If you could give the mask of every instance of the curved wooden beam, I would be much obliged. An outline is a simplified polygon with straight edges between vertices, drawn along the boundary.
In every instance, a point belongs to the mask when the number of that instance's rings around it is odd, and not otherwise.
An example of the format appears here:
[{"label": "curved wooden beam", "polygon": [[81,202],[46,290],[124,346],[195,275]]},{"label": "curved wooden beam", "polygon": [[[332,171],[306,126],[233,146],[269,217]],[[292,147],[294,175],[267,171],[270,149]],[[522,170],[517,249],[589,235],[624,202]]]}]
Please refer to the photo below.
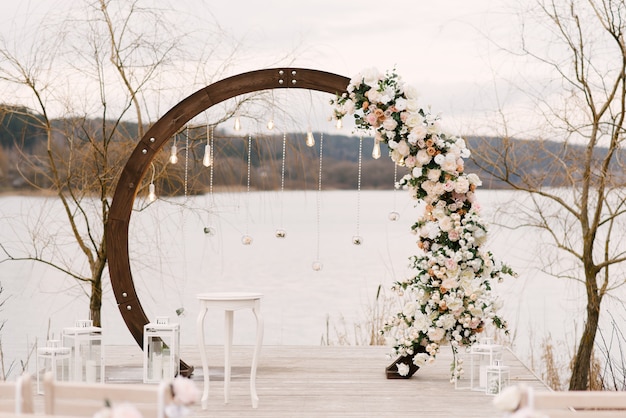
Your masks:
[{"label": "curved wooden beam", "polygon": [[172,108],[147,131],[131,154],[119,178],[113,198],[106,227],[105,236],[108,253],[108,264],[111,283],[120,312],[128,328],[138,345],[143,348],[143,328],[149,321],[141,305],[133,282],[128,249],[128,232],[133,205],[141,181],[158,152],[168,140],[190,120],[203,111],[225,100],[244,94],[269,89],[292,88],[306,89],[338,94],[344,92],[350,82],[349,78],[335,74],[316,70],[297,68],[275,68],[244,73],[224,79],[201,89],[184,99]]}]

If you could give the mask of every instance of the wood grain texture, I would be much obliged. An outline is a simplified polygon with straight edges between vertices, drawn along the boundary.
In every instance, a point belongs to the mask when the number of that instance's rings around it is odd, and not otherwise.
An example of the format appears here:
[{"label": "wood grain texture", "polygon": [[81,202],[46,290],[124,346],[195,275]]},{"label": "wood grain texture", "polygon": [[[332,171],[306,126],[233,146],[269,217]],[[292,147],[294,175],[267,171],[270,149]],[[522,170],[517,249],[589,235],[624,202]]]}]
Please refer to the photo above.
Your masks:
[{"label": "wood grain texture", "polygon": [[[297,68],[274,68],[254,71],[233,76],[219,81],[197,91],[181,101],[150,127],[132,152],[120,175],[114,194],[105,231],[108,254],[108,263],[111,283],[121,315],[136,342],[141,346],[143,339],[143,326],[150,322],[143,309],[134,287],[128,249],[128,233],[133,205],[142,180],[159,150],[163,147],[165,143],[189,121],[201,112],[222,101],[248,93],[265,90],[293,88],[315,90],[335,94],[342,94],[348,86],[349,78],[335,74],[317,70]],[[185,368],[185,362],[181,362],[181,370]]]},{"label": "wood grain texture", "polygon": [[[391,361],[386,356],[390,349],[383,347],[351,346],[266,346],[262,348],[257,377],[257,389],[260,400],[257,410],[251,407],[249,387],[249,373],[253,346],[233,346],[230,404],[223,404],[223,346],[207,346],[211,382],[208,410],[202,410],[199,404],[193,407],[190,417],[264,417],[268,418],[295,417],[499,417],[504,415],[492,406],[493,397],[480,392],[465,390],[456,390],[449,380],[449,368],[452,357],[450,349],[445,346],[435,362],[423,367],[409,380],[389,380],[385,378],[384,368]],[[107,346],[106,371],[106,382],[135,384],[142,382],[142,353],[138,346]],[[548,391],[547,387],[507,349],[503,361],[511,367],[511,384],[523,382],[538,391]],[[194,346],[183,346],[181,354],[196,368],[192,378],[202,390],[203,378],[198,349]]]}]

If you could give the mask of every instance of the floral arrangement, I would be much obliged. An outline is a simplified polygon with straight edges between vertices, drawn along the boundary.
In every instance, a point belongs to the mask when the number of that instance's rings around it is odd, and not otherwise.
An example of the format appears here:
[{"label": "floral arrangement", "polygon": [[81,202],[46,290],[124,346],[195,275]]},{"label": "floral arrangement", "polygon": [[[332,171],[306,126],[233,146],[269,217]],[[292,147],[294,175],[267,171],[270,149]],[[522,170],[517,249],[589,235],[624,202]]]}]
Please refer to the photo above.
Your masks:
[{"label": "floral arrangement", "polygon": [[200,400],[200,392],[195,383],[191,379],[183,377],[179,375],[170,383],[170,389],[172,396],[172,402],[165,407],[165,413],[168,418],[182,418],[188,415],[190,411],[189,407]]},{"label": "floral arrangement", "polygon": [[[189,407],[200,400],[200,392],[196,385],[192,380],[179,375],[170,382],[162,382],[169,387],[171,395],[171,402],[165,406],[165,414],[167,418],[184,418],[191,412]],[[107,399],[105,402],[105,407],[95,413],[92,418],[143,418],[142,414],[133,403],[125,402],[114,405]]]},{"label": "floral arrangement", "polygon": [[[425,202],[425,211],[410,229],[418,236],[419,253],[410,258],[411,276],[394,284],[393,290],[408,300],[403,308],[385,322],[382,332],[391,341],[396,353],[401,356],[411,356],[416,367],[434,360],[441,346],[450,343],[455,357],[460,346],[471,346],[489,322],[497,328],[506,330],[506,323],[497,315],[498,301],[491,292],[491,282],[515,274],[507,265],[496,265],[491,253],[480,248],[487,238],[487,228],[481,219],[474,191],[482,183],[477,175],[464,173],[464,159],[471,155],[462,138],[446,134],[440,124],[440,119],[419,104],[416,90],[402,81],[395,71],[385,74],[370,68],[352,78],[346,92],[331,102],[334,107],[334,117],[339,120],[348,114],[354,115],[357,128],[374,131],[374,142],[387,144],[391,159],[399,166],[406,167],[409,171],[395,186],[409,191],[413,199]],[[453,381],[462,371],[455,361],[453,368]],[[398,373],[406,374],[410,368],[404,364],[398,364]]]}]

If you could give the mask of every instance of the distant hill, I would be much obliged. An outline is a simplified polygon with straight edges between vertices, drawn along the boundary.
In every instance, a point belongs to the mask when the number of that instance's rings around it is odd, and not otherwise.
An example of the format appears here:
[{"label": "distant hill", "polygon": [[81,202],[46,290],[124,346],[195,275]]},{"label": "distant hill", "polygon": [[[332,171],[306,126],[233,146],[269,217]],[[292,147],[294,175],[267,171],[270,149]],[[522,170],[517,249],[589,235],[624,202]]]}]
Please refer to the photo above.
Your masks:
[{"label": "distant hill", "polygon": [[[28,170],[45,170],[46,135],[41,127],[41,116],[23,107],[0,105],[0,188],[5,191],[20,190],[31,188],[23,177],[36,184],[40,176]],[[509,155],[516,163],[517,171],[510,176],[515,181],[521,181],[525,175],[533,175],[542,185],[557,186],[565,184],[564,167],[556,159],[570,162],[570,168],[575,165],[584,148],[551,141],[528,141],[512,139],[509,143]],[[167,164],[171,145],[167,144],[155,162],[163,167],[159,188],[162,193],[179,194],[183,189],[183,183],[187,177],[189,193],[205,193],[210,185],[209,172],[201,163],[206,137],[206,126],[189,128],[189,154],[183,152],[186,140],[183,134],[176,136],[180,162],[174,166]],[[322,183],[324,189],[356,189],[358,179],[359,139],[354,136],[324,134]],[[215,147],[213,187],[242,187],[247,185],[247,138],[228,134],[218,129],[214,135]],[[305,145],[305,133],[287,133],[284,183],[285,189],[316,189],[318,184],[320,133],[315,133],[316,145],[310,148]],[[281,188],[282,166],[282,132],[271,136],[261,135],[254,137],[252,141],[250,184],[253,189],[267,190]],[[392,189],[394,182],[394,165],[388,157],[388,149],[382,144],[382,158],[375,160],[371,157],[373,137],[363,138],[361,188],[366,189]],[[503,138],[471,136],[465,139],[476,160],[470,159],[466,161],[466,171],[478,174],[483,181],[483,188],[503,188],[509,186],[495,179],[480,168],[480,161],[488,160],[500,164]],[[70,132],[74,139],[86,141],[84,132],[98,132],[103,124],[102,120],[54,119],[56,146],[63,147],[66,142],[62,132]],[[136,124],[126,122],[117,126],[120,132],[115,139],[124,147],[121,152],[130,154],[138,140]],[[406,168],[398,167],[396,179],[406,174]],[[607,150],[598,147],[595,152],[598,157],[605,155]],[[186,174],[183,160],[185,155],[189,156]],[[23,164],[26,160],[37,164]],[[37,184],[45,188],[46,184]]]}]

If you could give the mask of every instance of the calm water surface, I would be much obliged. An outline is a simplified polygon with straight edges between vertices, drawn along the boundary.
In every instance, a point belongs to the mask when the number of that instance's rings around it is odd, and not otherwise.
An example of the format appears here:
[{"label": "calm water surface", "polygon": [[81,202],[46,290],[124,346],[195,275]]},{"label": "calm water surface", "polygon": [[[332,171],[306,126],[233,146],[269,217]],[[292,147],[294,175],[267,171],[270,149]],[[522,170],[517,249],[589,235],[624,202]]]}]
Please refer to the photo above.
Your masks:
[{"label": "calm water surface", "polygon": [[[265,345],[316,345],[329,336],[332,341],[345,332],[353,343],[362,336],[352,325],[366,323],[379,285],[385,289],[407,273],[408,258],[417,248],[409,226],[416,220],[420,210],[402,191],[327,191],[318,196],[317,191],[299,192],[228,193],[160,201],[132,214],[130,236],[131,262],[135,284],[148,317],[166,316],[181,324],[181,344],[195,344],[196,294],[201,292],[246,290],[264,293],[262,308],[265,319]],[[513,230],[492,225],[487,245],[498,258],[513,266],[520,276],[497,285],[497,291],[504,303],[502,312],[510,324],[514,347],[523,357],[534,351],[545,336],[573,343],[583,320],[582,287],[571,282],[553,279],[541,271],[542,237],[531,230]],[[0,264],[0,279],[6,300],[0,311],[0,319],[7,321],[1,334],[5,360],[25,358],[27,348],[59,334],[62,328],[88,316],[88,300],[82,287],[73,279],[54,269],[33,262],[6,262]],[[39,238],[51,239],[40,250],[49,253],[53,251],[76,268],[88,270],[66,230],[58,202],[53,199],[7,196],[0,198],[1,243],[21,255],[29,246],[31,230],[35,229]],[[107,276],[105,281],[102,315],[105,344],[135,344],[119,313]],[[511,192],[479,191],[484,219],[491,220],[499,206],[522,196]],[[235,344],[252,344],[254,324],[251,312],[239,311],[235,320]],[[222,312],[210,312],[207,318],[207,344],[221,344],[223,316]],[[390,211],[397,211],[401,218],[394,223],[387,218]],[[246,233],[254,239],[252,245],[242,245],[241,239]],[[363,244],[358,246],[351,244],[354,235],[362,236]],[[287,235],[283,240],[275,237],[276,229],[284,229]],[[323,265],[322,271],[314,271],[311,266],[318,259]],[[205,234],[204,227],[210,227],[213,233]]]}]

